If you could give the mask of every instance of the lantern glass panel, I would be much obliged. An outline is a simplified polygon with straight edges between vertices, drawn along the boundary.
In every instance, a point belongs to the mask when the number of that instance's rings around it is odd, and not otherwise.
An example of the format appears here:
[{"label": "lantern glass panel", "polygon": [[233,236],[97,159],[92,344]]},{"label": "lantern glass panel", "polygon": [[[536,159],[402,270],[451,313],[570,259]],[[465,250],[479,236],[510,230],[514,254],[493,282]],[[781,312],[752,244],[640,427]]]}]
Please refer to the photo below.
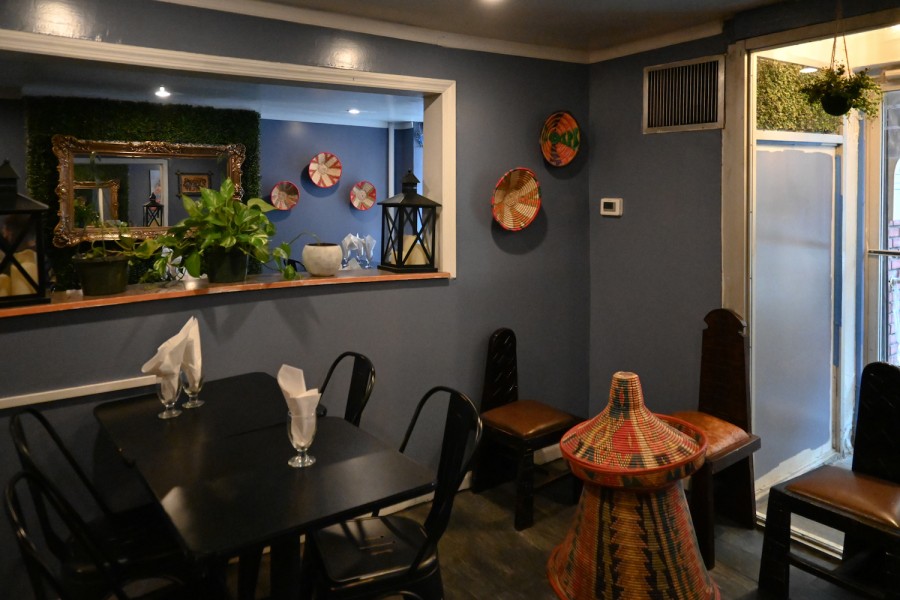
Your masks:
[{"label": "lantern glass panel", "polygon": [[40,213],[28,213],[16,212],[4,214],[0,211],[0,297],[8,298],[16,296],[31,296],[43,292],[39,276],[39,263],[37,251],[37,245],[40,238]]}]

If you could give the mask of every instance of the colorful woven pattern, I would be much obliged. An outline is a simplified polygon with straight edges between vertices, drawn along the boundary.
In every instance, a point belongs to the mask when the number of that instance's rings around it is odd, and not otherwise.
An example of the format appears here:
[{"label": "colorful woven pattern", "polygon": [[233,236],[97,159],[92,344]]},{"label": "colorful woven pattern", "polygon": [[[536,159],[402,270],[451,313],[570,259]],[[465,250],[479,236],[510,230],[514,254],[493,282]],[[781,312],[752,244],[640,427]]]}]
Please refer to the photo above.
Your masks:
[{"label": "colorful woven pattern", "polygon": [[496,185],[492,200],[492,208],[493,218],[505,229],[512,231],[518,231],[528,226],[535,218],[541,206],[541,198],[540,185],[533,171],[526,168],[517,168],[509,171],[502,176]]},{"label": "colorful woven pattern", "polygon": [[652,492],[637,493],[627,490],[585,485],[573,524],[562,544],[554,550],[548,563],[548,577],[557,595],[565,600],[608,599],[624,600],[657,599],[687,600],[717,600],[720,596],[718,588],[705,568],[699,550],[681,485],[670,485]]},{"label": "colorful woven pattern", "polygon": [[350,193],[350,202],[357,210],[368,210],[376,203],[376,188],[370,181],[359,181],[352,189]]},{"label": "colorful woven pattern", "polygon": [[570,430],[561,440],[561,450],[578,476],[609,486],[651,487],[686,477],[702,464],[705,456],[706,441],[702,433],[686,424],[671,418],[660,418],[646,408],[639,379],[635,373],[617,372],[613,378],[607,407],[593,419],[586,421]]},{"label": "colorful woven pattern", "polygon": [[574,117],[569,112],[561,111],[551,115],[546,120],[541,133],[540,141],[542,153],[545,159],[550,165],[559,167],[569,164],[576,156],[580,147],[580,129]]},{"label": "colorful woven pattern", "polygon": [[327,152],[319,152],[311,161],[309,165],[308,170],[311,179],[318,187],[325,188],[331,187],[339,181],[342,173],[342,165],[338,157],[331,153]]}]

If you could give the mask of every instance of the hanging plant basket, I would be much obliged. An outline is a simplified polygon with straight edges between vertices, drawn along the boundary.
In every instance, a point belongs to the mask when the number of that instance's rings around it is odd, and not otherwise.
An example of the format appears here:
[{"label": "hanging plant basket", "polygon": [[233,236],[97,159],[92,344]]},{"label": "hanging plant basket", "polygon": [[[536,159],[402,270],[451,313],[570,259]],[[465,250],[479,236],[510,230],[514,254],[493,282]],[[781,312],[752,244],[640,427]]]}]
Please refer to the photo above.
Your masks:
[{"label": "hanging plant basket", "polygon": [[838,36],[834,37],[830,67],[821,70],[811,81],[799,88],[810,104],[819,104],[828,115],[841,116],[854,109],[864,112],[869,117],[876,117],[881,103],[882,91],[877,82],[868,75],[868,68],[854,74],[849,67],[849,59],[845,37],[842,35],[846,64],[836,62]]}]

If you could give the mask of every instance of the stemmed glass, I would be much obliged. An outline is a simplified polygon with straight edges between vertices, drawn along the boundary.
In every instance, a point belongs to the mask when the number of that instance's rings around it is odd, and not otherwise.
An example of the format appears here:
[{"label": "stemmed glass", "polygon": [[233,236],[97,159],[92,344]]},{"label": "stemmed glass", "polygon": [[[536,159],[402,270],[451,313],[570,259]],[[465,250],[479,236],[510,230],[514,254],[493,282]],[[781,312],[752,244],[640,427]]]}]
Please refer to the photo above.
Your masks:
[{"label": "stemmed glass", "polygon": [[287,424],[288,436],[293,446],[298,453],[288,461],[289,466],[296,468],[306,467],[315,463],[315,457],[307,453],[308,448],[311,446],[316,432],[316,417],[315,412],[309,415],[295,415],[288,411]]},{"label": "stemmed glass", "polygon": [[182,387],[180,378],[176,379],[174,387],[165,381],[161,379],[156,383],[156,392],[159,399],[165,407],[165,410],[157,415],[161,419],[169,419],[181,415],[182,411],[174,408],[181,391]]},{"label": "stemmed glass", "polygon": [[187,409],[196,408],[202,406],[205,402],[202,400],[198,399],[198,397],[203,385],[203,377],[201,376],[194,384],[193,379],[184,372],[182,372],[184,384],[183,386],[186,394],[188,397],[188,401],[184,402],[182,406]]}]

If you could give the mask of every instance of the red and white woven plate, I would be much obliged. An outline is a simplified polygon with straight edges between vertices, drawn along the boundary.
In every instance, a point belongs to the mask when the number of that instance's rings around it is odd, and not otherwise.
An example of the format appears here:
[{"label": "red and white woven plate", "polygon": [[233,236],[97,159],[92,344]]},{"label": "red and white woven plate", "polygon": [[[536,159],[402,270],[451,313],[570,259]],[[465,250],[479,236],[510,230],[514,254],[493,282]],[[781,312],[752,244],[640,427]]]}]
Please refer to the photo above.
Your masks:
[{"label": "red and white woven plate", "polygon": [[352,189],[350,193],[350,202],[357,210],[368,210],[376,203],[376,188],[370,181],[359,181]]},{"label": "red and white woven plate", "polygon": [[274,186],[270,196],[272,205],[281,210],[291,210],[297,203],[300,196],[300,191],[297,185],[289,181],[281,181]]},{"label": "red and white woven plate", "polygon": [[340,179],[342,172],[342,166],[338,157],[331,153],[327,152],[319,152],[311,161],[309,165],[308,170],[311,179],[318,187],[325,188],[334,186]]}]

